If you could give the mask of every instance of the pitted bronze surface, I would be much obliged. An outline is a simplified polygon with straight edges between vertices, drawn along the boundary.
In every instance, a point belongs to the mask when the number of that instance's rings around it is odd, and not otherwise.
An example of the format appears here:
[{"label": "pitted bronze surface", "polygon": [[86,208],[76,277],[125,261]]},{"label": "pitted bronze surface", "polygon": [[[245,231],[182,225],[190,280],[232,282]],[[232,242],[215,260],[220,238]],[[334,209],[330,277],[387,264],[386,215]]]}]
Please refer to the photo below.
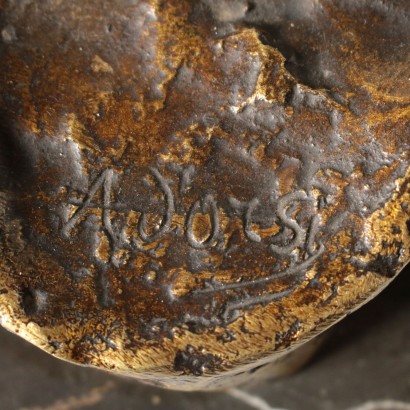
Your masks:
[{"label": "pitted bronze surface", "polygon": [[60,358],[128,374],[163,385],[185,389],[216,386],[223,378],[269,361],[320,332],[379,292],[409,260],[410,96],[410,7],[406,0],[385,3],[372,1],[131,1],[8,1],[1,1],[1,51],[0,230],[0,304],[1,324]]}]

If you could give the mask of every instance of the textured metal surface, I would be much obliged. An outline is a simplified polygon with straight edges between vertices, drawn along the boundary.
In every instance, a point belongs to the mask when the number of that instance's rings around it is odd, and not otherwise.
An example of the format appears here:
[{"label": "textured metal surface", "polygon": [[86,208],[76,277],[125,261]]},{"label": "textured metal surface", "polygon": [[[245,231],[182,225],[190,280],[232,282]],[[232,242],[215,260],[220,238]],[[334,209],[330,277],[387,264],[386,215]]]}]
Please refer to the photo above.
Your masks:
[{"label": "textured metal surface", "polygon": [[241,396],[236,390],[224,392],[196,393],[173,392],[142,385],[130,379],[121,378],[91,369],[84,369],[53,359],[14,336],[0,330],[0,394],[3,410],[72,410],[76,409],[109,410],[116,408],[127,410],[215,410],[223,408],[229,410],[361,410],[406,410],[410,405],[410,354],[409,350],[410,330],[408,315],[410,308],[410,277],[407,269],[385,292],[354,314],[332,329],[321,351],[308,366],[297,374],[278,381],[271,380],[240,388]]},{"label": "textured metal surface", "polygon": [[326,328],[383,288],[409,260],[409,134],[410,102],[409,4],[404,0],[387,5],[372,1],[233,2],[199,1],[16,1],[1,1],[1,61],[0,220],[1,224],[0,306],[3,325],[60,358],[137,376],[157,384],[189,389],[216,386],[228,375],[240,374],[246,379],[249,368],[261,365]]}]

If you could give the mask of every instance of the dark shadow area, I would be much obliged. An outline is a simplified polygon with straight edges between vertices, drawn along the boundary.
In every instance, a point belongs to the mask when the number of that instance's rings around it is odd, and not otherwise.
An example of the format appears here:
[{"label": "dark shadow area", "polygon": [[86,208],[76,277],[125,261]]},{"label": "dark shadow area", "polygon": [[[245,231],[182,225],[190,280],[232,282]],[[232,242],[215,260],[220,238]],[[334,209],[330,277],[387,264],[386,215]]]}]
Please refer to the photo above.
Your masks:
[{"label": "dark shadow area", "polygon": [[30,179],[32,166],[32,159],[27,147],[22,143],[17,131],[18,127],[10,123],[7,117],[7,114],[0,112],[0,190],[19,189],[23,189],[23,186],[30,183]]}]

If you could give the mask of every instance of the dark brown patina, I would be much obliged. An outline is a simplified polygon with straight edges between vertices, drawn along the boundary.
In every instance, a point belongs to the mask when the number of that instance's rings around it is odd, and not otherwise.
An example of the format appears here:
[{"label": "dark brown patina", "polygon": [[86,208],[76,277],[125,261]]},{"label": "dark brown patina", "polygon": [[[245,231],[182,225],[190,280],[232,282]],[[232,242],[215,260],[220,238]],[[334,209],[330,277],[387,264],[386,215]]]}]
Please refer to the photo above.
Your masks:
[{"label": "dark brown patina", "polygon": [[0,289],[1,323],[56,356],[82,364],[89,364],[181,389],[217,386],[225,375],[232,375],[281,356],[287,350],[313,337],[382,289],[409,260],[410,60],[410,7],[406,0],[385,3],[369,1],[130,1],[1,1],[0,87],[1,132],[0,145]]}]

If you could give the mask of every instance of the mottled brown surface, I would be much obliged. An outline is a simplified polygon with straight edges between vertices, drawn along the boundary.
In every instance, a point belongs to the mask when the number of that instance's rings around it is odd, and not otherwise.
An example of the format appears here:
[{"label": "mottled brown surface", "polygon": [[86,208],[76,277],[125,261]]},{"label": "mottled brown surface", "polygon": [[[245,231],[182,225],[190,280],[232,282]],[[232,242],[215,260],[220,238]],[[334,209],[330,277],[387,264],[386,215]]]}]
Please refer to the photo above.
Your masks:
[{"label": "mottled brown surface", "polygon": [[1,1],[1,43],[0,238],[0,309],[2,325],[59,357],[132,375],[163,385],[185,388],[217,386],[223,376],[241,373],[314,336],[383,288],[409,260],[410,96],[410,6],[406,0],[385,3],[376,1],[156,1],[8,1]]},{"label": "mottled brown surface", "polygon": [[[410,353],[409,349],[410,327],[408,316],[410,309],[410,278],[409,267],[378,297],[331,329],[319,353],[301,370],[295,374],[278,380],[260,380],[234,390],[190,393],[160,389],[142,384],[133,379],[116,377],[112,374],[72,365],[50,357],[14,335],[0,329],[0,393],[2,410],[110,410],[114,409],[129,410],[256,410],[255,399],[264,400],[266,404],[259,409],[306,410],[358,410],[405,409],[410,406]],[[243,395],[250,394],[254,402],[250,403],[237,395],[238,391]]]}]

